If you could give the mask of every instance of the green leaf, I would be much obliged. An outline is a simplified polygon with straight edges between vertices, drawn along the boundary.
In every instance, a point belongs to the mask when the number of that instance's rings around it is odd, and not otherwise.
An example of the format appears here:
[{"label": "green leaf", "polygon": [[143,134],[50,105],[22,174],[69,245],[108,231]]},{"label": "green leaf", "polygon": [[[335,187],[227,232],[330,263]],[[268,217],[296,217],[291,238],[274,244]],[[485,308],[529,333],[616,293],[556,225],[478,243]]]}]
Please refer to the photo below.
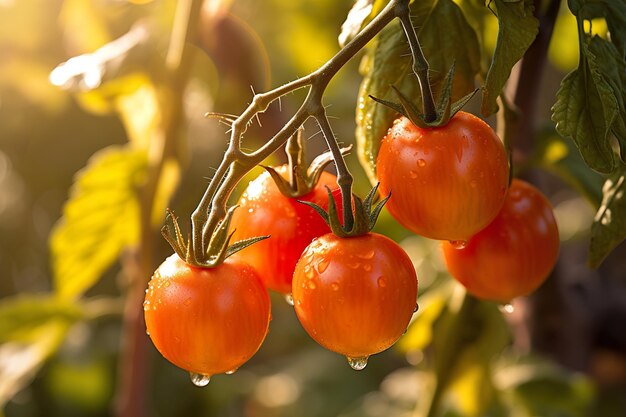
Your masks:
[{"label": "green leaf", "polygon": [[[400,25],[395,23],[390,25],[379,34],[362,63],[361,73],[365,76],[360,88],[357,110],[357,150],[360,161],[372,183],[376,184],[375,173],[376,159],[381,142],[396,115],[394,110],[378,104],[368,96],[372,95],[382,100],[391,101],[397,99],[391,86],[395,86],[405,95],[421,106],[421,95],[416,77],[412,74],[412,59],[405,35]],[[426,0],[411,3],[411,17],[430,67],[431,84],[437,92],[453,62],[456,67],[451,99],[455,101],[474,90],[475,75],[480,71],[480,50],[476,34],[457,5],[451,0]]]},{"label": "green leaf", "polygon": [[83,317],[82,309],[76,303],[51,296],[51,295],[40,294],[38,295],[22,295],[11,298],[5,298],[0,303],[0,343],[11,341],[29,342],[34,340],[33,332],[41,326],[46,324],[52,320],[57,320],[69,323],[75,322]]},{"label": "green leaf", "polygon": [[598,62],[609,58],[603,56],[598,58],[591,50],[587,41],[582,41],[584,55],[578,68],[565,77],[557,94],[557,101],[552,109],[552,119],[556,124],[556,128],[559,134],[573,139],[587,165],[593,169],[605,173],[611,173],[615,166],[614,153],[609,140],[609,134],[619,110],[618,102],[610,85],[601,73]]},{"label": "green leaf", "polygon": [[626,29],[626,3],[622,1],[606,0],[569,0],[568,5],[573,14],[584,20],[590,20],[598,18],[605,18],[610,33],[611,41],[617,48],[621,57],[626,59]]},{"label": "green leaf", "polygon": [[589,42],[589,53],[598,58],[597,61],[597,69],[602,75],[612,90],[612,95],[617,103],[619,113],[615,119],[611,129],[619,144],[623,160],[626,159],[626,62],[613,43],[595,35]]},{"label": "green leaf", "polygon": [[117,258],[123,248],[138,241],[139,229],[139,209],[136,191],[145,179],[147,164],[147,153],[127,147],[112,146],[100,151],[91,158],[87,166],[78,174],[69,199],[64,208],[64,215],[53,231],[50,240],[55,289],[58,295],[64,298],[73,298],[81,294],[95,284],[104,272]]},{"label": "green leaf", "polygon": [[4,299],[0,303],[0,408],[18,392],[30,382],[37,371],[49,357],[57,351],[63,340],[71,324],[83,317],[82,309],[71,301],[63,300],[47,295],[22,295],[17,297]]},{"label": "green leaf", "polygon": [[594,222],[591,228],[591,234],[589,263],[591,267],[598,267],[611,251],[626,238],[626,165],[621,165],[619,170],[606,181],[603,186],[603,194],[602,203],[594,219]]},{"label": "green leaf", "polygon": [[[495,4],[499,27],[496,45],[491,64],[487,73],[483,94],[481,109],[483,116],[489,116],[497,110],[496,100],[509,76],[513,67],[522,57],[534,40],[538,32],[538,21],[533,15],[533,0],[521,0],[514,2],[502,0],[493,0],[492,5]],[[539,86],[528,86],[533,89]]]}]

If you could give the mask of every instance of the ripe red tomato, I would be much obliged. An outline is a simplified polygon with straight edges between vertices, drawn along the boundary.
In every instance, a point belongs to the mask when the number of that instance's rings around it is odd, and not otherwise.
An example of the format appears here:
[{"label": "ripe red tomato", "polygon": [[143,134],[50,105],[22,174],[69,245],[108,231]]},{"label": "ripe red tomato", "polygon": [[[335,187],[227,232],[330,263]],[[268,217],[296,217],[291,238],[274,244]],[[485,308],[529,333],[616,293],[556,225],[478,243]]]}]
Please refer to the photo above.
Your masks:
[{"label": "ripe red tomato", "polygon": [[507,156],[503,145],[495,133],[485,122],[469,113],[459,112],[443,127],[421,129],[405,117],[397,119],[382,142],[377,159],[377,175],[382,195],[393,193],[386,206],[391,215],[406,228],[428,238],[444,240],[465,240],[483,228],[493,220],[502,206],[506,192],[509,172]]},{"label": "ripe red tomato", "polygon": [[175,254],[165,260],[155,272],[149,284],[144,303],[144,315],[148,332],[155,346],[164,357],[179,367],[194,373],[208,376],[235,370],[252,357],[260,347],[267,333],[270,319],[270,303],[268,293],[254,269],[235,257],[227,258],[224,263],[214,268],[200,268],[188,265]]},{"label": "ripe red tomato", "polygon": [[[231,229],[236,229],[232,242],[258,236],[270,235],[271,237],[248,247],[240,252],[242,257],[257,270],[266,286],[271,289],[286,294],[291,293],[291,281],[295,266],[302,252],[314,238],[330,232],[328,225],[312,208],[298,202],[297,200],[309,201],[318,205],[325,209],[328,207],[328,196],[326,186],[332,189],[337,188],[335,175],[323,172],[317,184],[310,193],[297,198],[289,198],[282,194],[269,174],[265,172],[250,183],[238,203],[240,207],[236,210],[231,225]],[[275,168],[282,175],[286,173],[287,165]]]},{"label": "ripe red tomato", "polygon": [[557,226],[550,203],[536,188],[521,180],[513,180],[503,207],[492,223],[470,239],[464,248],[456,248],[448,242],[443,242],[443,251],[449,272],[474,295],[480,298],[506,302],[515,297],[528,294],[540,286],[550,273],[556,262],[559,251],[559,238]]},{"label": "ripe red tomato", "polygon": [[295,311],[303,327],[313,339],[328,349],[348,357],[354,369],[362,369],[368,356],[382,351],[392,346],[405,331],[416,306],[417,290],[417,277],[411,260],[399,245],[385,236],[373,233],[356,237],[340,238],[331,233],[314,240],[306,249],[295,268],[293,280],[293,295]]}]

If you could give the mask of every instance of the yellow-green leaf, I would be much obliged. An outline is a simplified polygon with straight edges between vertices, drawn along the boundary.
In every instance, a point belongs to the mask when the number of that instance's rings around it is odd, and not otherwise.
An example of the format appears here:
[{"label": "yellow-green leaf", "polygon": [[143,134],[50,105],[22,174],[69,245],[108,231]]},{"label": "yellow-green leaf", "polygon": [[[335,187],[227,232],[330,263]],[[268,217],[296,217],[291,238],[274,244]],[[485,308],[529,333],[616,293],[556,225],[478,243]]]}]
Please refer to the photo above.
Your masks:
[{"label": "yellow-green leaf", "polygon": [[111,266],[123,248],[137,242],[139,231],[139,210],[136,190],[143,183],[147,166],[147,157],[145,152],[126,147],[113,146],[97,152],[90,160],[86,168],[78,174],[69,199],[64,208],[64,215],[53,231],[50,242],[52,254],[55,290],[62,298],[72,298],[78,296],[95,284],[107,268]]}]

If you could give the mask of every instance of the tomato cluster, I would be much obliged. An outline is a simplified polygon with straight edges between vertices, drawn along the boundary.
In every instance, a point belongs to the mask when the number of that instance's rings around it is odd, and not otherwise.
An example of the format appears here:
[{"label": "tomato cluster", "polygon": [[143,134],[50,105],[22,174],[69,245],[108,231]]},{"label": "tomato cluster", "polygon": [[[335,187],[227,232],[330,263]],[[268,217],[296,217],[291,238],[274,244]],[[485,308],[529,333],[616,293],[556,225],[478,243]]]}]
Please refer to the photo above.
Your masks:
[{"label": "tomato cluster", "polygon": [[[286,165],[262,174],[248,185],[230,224],[236,241],[263,235],[271,235],[211,268],[191,265],[180,258],[180,249],[158,268],[149,284],[144,306],[146,325],[155,347],[171,362],[191,372],[195,384],[203,386],[211,375],[234,371],[256,353],[267,334],[271,314],[267,288],[292,296],[295,312],[304,329],[318,344],[347,357],[353,369],[364,369],[369,356],[389,348],[403,335],[416,308],[418,281],[411,259],[395,241],[370,231],[385,200],[373,208],[374,189],[364,202],[353,197],[354,227],[346,232],[341,219],[341,194],[336,188],[334,174],[322,173],[317,184],[298,197],[286,197],[273,180],[281,179],[290,169]],[[476,297],[504,302],[535,290],[554,267],[559,249],[558,230],[549,202],[535,187],[515,179],[509,188],[508,157],[501,141],[487,124],[471,114],[459,112],[443,127],[419,128],[405,117],[397,119],[382,142],[377,161],[377,173],[383,195],[393,192],[387,206],[390,212],[402,225],[425,237],[443,240],[443,252],[450,273]],[[318,216],[313,209],[300,202],[312,203],[323,216]]]}]

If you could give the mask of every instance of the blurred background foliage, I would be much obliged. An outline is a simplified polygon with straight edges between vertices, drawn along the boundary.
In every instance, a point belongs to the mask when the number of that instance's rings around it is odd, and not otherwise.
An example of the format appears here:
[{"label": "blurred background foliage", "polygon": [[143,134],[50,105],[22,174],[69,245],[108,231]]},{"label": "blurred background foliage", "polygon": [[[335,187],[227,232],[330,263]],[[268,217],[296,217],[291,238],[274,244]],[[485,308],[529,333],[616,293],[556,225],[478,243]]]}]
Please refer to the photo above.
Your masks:
[{"label": "blurred background foliage", "polygon": [[[175,0],[0,0],[0,406],[7,417],[111,415],[118,382],[124,296],[129,288],[129,259],[140,240],[138,190],[149,176],[150,151],[163,133],[174,101],[166,92],[163,70],[176,5]],[[446,352],[452,338],[465,348],[447,375],[450,385],[441,410],[444,416],[624,417],[626,411],[626,273],[623,244],[598,271],[590,272],[584,264],[588,235],[600,180],[588,177],[587,200],[574,191],[571,167],[581,163],[573,147],[546,129],[545,149],[538,150],[535,166],[541,169],[540,185],[554,203],[562,240],[562,256],[553,276],[535,296],[504,306],[481,302],[467,328],[458,328],[464,311],[463,292],[446,274],[437,243],[411,235],[384,213],[376,228],[400,242],[413,259],[420,278],[420,308],[403,339],[393,348],[372,358],[366,370],[355,374],[341,357],[319,347],[301,329],[291,307],[274,293],[271,331],[258,354],[235,375],[215,377],[205,390],[192,386],[186,373],[170,364],[149,347],[148,415],[270,416],[421,416],[433,393],[434,372],[442,373],[454,352]],[[266,0],[206,0],[202,13],[188,85],[182,94],[183,127],[165,161],[150,216],[153,227],[162,224],[166,205],[185,218],[194,208],[228,141],[223,124],[202,117],[207,110],[238,114],[251,99],[253,91],[264,91],[312,71],[338,51],[337,36],[352,4],[350,0]],[[539,126],[549,123],[549,110],[562,75],[577,66],[576,22],[563,3],[549,52],[549,63],[540,86]],[[356,58],[332,82],[326,97],[335,131],[342,142],[353,144],[355,101],[361,79]],[[283,125],[302,99],[298,92],[270,108],[259,126],[252,127],[243,147],[253,149]],[[470,20],[479,33],[484,48],[483,67],[495,45],[498,21],[479,2],[456,0],[466,11],[481,6],[480,19]],[[370,186],[355,157],[349,159],[359,194]],[[306,131],[311,155],[325,150],[322,138],[313,126]],[[170,252],[163,240],[155,239],[153,251],[156,263]],[[601,21],[592,27],[598,34],[607,34]],[[274,155],[272,164],[284,160],[283,155]]]}]

